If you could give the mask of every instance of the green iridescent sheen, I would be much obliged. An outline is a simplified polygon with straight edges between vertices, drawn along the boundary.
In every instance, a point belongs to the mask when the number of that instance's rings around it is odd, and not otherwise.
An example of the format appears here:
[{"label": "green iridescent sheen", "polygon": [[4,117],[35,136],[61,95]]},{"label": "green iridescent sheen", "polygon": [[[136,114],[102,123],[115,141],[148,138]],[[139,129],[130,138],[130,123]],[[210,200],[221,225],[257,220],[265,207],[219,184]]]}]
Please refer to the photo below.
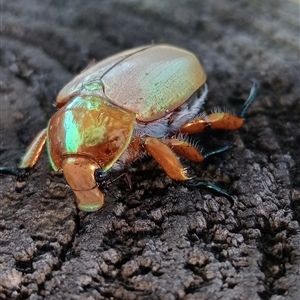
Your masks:
[{"label": "green iridescent sheen", "polygon": [[104,92],[110,102],[126,110],[136,114],[138,120],[145,122],[149,122],[160,119],[181,105],[205,83],[206,76],[197,58],[189,52],[179,49],[162,45],[163,46],[150,47],[142,51],[137,52],[133,55],[128,57],[117,64],[101,77],[104,88]]},{"label": "green iridescent sheen", "polygon": [[65,156],[88,156],[100,164],[104,171],[108,171],[115,163],[128,147],[130,143],[134,128],[135,115],[127,112],[109,103],[98,95],[80,95],[75,97],[53,116],[48,127],[48,136],[50,137],[47,144],[49,156],[49,160],[54,170],[61,169],[61,163]]},{"label": "green iridescent sheen", "polygon": [[95,81],[91,81],[83,84],[83,89],[90,91],[98,91],[103,89],[103,86],[101,82],[99,81],[101,80],[97,80]]},{"label": "green iridescent sheen", "polygon": [[[53,160],[51,155],[49,154],[51,153],[50,148],[50,140],[48,137],[46,143],[48,158],[51,166],[54,171],[58,171],[58,167],[55,164]],[[47,136],[49,136],[49,125],[50,121],[49,121],[47,129]]]},{"label": "green iridescent sheen", "polygon": [[66,152],[69,153],[74,153],[78,152],[78,151],[79,146],[83,143],[82,137],[80,131],[79,125],[74,119],[73,112],[71,111],[66,111],[65,116],[64,122],[65,134],[65,144]]},{"label": "green iridescent sheen", "polygon": [[84,96],[86,97],[81,96],[77,96],[68,103],[66,107],[66,110],[70,110],[74,108],[81,108],[89,110],[98,110],[98,112],[101,108],[101,107],[105,101],[101,97],[97,96]]},{"label": "green iridescent sheen", "polygon": [[[78,153],[79,147],[83,146],[87,147],[91,147],[97,145],[101,141],[101,137],[103,137],[106,129],[100,126],[98,122],[93,117],[91,113],[95,111],[100,111],[102,105],[104,101],[98,97],[93,97],[83,98],[79,96],[74,99],[67,105],[65,114],[64,118],[65,146],[67,153]],[[84,109],[84,114],[78,114],[76,108]],[[88,119],[90,121],[88,126],[84,125]]]},{"label": "green iridescent sheen", "polygon": [[83,211],[88,212],[93,212],[99,209],[100,207],[101,209],[101,205],[78,205],[78,208]]}]

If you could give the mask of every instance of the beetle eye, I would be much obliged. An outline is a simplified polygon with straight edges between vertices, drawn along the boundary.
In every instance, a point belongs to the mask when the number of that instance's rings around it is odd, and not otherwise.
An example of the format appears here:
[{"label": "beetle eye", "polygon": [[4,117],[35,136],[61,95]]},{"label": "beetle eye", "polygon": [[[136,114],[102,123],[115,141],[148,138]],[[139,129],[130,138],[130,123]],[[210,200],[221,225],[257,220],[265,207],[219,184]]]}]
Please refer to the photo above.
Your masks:
[{"label": "beetle eye", "polygon": [[103,170],[99,168],[94,171],[94,176],[95,180],[97,183],[99,187],[101,187],[105,186],[107,181],[108,181],[109,177],[110,177],[108,172],[103,171]]}]

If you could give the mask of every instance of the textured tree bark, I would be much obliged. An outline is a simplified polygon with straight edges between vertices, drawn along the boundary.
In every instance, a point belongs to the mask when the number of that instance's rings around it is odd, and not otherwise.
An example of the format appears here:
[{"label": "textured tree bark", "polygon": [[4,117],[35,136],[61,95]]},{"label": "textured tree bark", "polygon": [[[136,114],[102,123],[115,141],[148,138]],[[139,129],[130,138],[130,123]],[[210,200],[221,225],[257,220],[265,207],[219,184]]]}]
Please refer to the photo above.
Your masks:
[{"label": "textured tree bark", "polygon": [[74,196],[61,174],[52,172],[45,154],[27,178],[20,182],[9,176],[0,176],[0,299],[264,299],[299,299],[300,237],[299,231],[300,191],[299,150],[300,131],[299,70],[299,4],[295,1],[224,0],[150,1],[95,0],[85,1],[74,0],[54,1],[16,0],[1,2],[1,62],[0,165],[15,166],[33,137],[44,127],[55,110],[52,104],[60,88],[94,59],[100,60],[121,50],[150,43],[167,43],[189,49],[200,59],[208,75],[209,96],[204,109],[208,112],[218,106],[237,113],[248,95],[253,77],[260,82],[260,95],[247,114],[245,126],[235,133],[214,132],[194,137],[206,151],[232,143],[232,149],[211,158],[203,164],[188,164],[197,176],[220,185],[233,195],[234,206],[225,198],[197,189],[189,189],[170,180],[152,159],[136,162],[129,170],[133,184],[132,190],[121,180],[111,185],[103,210],[89,214],[77,211]]}]

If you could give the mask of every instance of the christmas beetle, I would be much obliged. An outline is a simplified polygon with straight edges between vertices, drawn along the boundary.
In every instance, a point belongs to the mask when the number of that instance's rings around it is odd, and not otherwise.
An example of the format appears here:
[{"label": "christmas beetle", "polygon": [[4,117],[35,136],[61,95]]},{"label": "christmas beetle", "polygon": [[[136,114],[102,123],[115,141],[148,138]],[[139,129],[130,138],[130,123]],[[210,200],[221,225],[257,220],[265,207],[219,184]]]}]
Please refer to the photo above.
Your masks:
[{"label": "christmas beetle", "polygon": [[23,170],[34,167],[46,145],[51,166],[55,171],[62,170],[66,179],[76,196],[79,209],[86,211],[94,211],[100,209],[104,202],[104,195],[101,189],[107,184],[111,171],[121,171],[126,164],[133,162],[145,154],[150,154],[158,163],[172,180],[190,182],[195,186],[204,186],[229,197],[225,191],[210,183],[200,181],[188,176],[187,170],[179,160],[178,155],[195,162],[202,162],[207,156],[227,150],[227,146],[204,155],[187,139],[187,135],[201,132],[209,128],[229,130],[239,129],[243,124],[245,112],[256,97],[257,85],[255,81],[249,96],[238,116],[227,113],[217,112],[207,115],[198,113],[207,96],[206,75],[196,56],[188,51],[168,45],[150,45],[122,52],[97,63],[85,70],[64,87],[57,96],[56,105],[59,109],[51,118],[47,127],[38,134],[29,147],[18,169],[0,168],[0,172],[20,176]]}]

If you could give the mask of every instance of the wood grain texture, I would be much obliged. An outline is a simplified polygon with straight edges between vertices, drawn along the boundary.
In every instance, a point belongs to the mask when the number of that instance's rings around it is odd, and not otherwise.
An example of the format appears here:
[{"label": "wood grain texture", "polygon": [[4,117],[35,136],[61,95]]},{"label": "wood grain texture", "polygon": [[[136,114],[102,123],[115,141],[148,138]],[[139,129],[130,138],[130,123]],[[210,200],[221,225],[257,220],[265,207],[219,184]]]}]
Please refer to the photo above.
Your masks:
[{"label": "wood grain texture", "polygon": [[240,131],[229,133],[216,132],[196,137],[205,151],[229,144],[234,145],[231,150],[211,158],[203,164],[189,164],[190,169],[202,179],[211,181],[225,188],[234,196],[234,207],[225,198],[173,183],[151,159],[136,163],[129,168],[134,188],[129,189],[122,180],[113,183],[107,196],[105,207],[96,213],[86,214],[77,211],[74,197],[62,175],[51,171],[45,154],[33,172],[22,183],[9,176],[0,176],[0,299],[237,299],[298,299],[300,259],[300,174],[299,170],[300,102],[299,4],[295,1],[261,1],[255,0],[225,1],[109,0],[102,1],[56,0],[16,0],[1,2],[0,84],[1,92],[0,133],[0,165],[15,166],[33,137],[44,127],[55,110],[52,105],[60,88],[94,59],[99,60],[122,50],[151,43],[167,43],[186,48],[199,57],[208,75],[209,95],[205,108],[208,112],[218,106],[237,113],[249,93],[252,77],[260,82],[260,95],[247,114],[246,124]]}]

